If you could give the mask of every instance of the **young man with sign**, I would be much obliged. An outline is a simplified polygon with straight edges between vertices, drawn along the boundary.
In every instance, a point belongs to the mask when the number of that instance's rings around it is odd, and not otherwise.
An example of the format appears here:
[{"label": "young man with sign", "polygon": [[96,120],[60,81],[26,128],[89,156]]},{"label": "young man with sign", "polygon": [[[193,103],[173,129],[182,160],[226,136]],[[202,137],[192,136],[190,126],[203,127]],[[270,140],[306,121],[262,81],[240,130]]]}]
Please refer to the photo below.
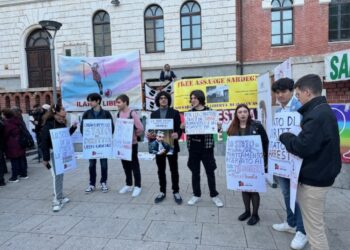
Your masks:
[{"label": "young man with sign", "polygon": [[[104,110],[101,106],[102,97],[97,93],[92,93],[87,96],[87,100],[92,109],[85,111],[82,117],[82,121],[80,127],[81,134],[83,134],[83,124],[85,119],[110,119],[112,126],[112,135],[114,132],[114,125],[112,116],[110,112],[106,110]],[[97,159],[89,159],[89,170],[90,180],[88,188],[84,191],[89,194],[95,190],[96,178],[96,165]],[[108,192],[107,182],[108,170],[108,163],[106,158],[100,159],[101,171],[101,177],[100,181],[101,185],[101,192]]]},{"label": "young man with sign", "polygon": [[[202,134],[198,135],[187,135],[187,145],[189,153],[188,166],[192,173],[192,178],[193,196],[188,202],[189,205],[194,205],[200,201],[201,194],[200,183],[200,173],[201,161],[203,164],[206,172],[210,194],[211,199],[217,207],[223,207],[223,203],[219,197],[219,194],[216,189],[215,173],[215,169],[217,168],[214,156],[214,141],[213,134]],[[198,112],[211,110],[205,105],[205,95],[203,91],[199,90],[195,90],[190,93],[190,102],[192,106],[191,112]],[[185,124],[181,125],[184,129]]]},{"label": "young man with sign", "polygon": [[[285,204],[286,208],[287,218],[285,222],[278,224],[273,224],[272,226],[274,230],[283,232],[296,233],[291,243],[291,249],[303,249],[308,241],[305,231],[303,223],[302,216],[298,203],[295,204],[295,213],[293,213],[290,207],[290,179],[282,177],[275,176],[281,189]],[[301,103],[294,96],[294,80],[287,78],[282,78],[277,81],[273,83],[272,88],[277,100],[281,105],[281,107],[275,111],[277,112],[286,112],[297,111],[301,107]]]},{"label": "young man with sign", "polygon": [[[139,116],[137,115],[136,111],[130,110],[129,105],[129,97],[123,93],[116,98],[116,102],[118,109],[119,113],[118,114],[118,118],[129,119],[134,119],[134,130],[132,143],[132,156],[131,161],[121,160],[124,170],[126,177],[126,184],[122,189],[118,192],[122,194],[132,191],[132,197],[136,197],[140,195],[141,191],[141,177],[140,166],[138,158],[138,146],[137,137],[141,135],[144,131],[143,125],[140,120]],[[133,186],[133,181],[132,176],[134,176],[134,189]]]},{"label": "young man with sign", "polygon": [[329,247],[325,230],[324,215],[326,194],[334,182],[336,177],[339,173],[341,168],[340,141],[337,120],[325,97],[321,96],[322,88],[322,82],[320,77],[314,74],[310,74],[304,76],[297,81],[294,87],[296,92],[296,96],[303,106],[297,110],[302,116],[301,127],[302,129],[298,136],[288,132],[280,135],[280,140],[285,146],[287,151],[303,159],[299,177],[299,183],[297,195],[297,199],[302,213],[304,225],[312,250],[328,250]]},{"label": "young man with sign", "polygon": [[[163,201],[166,196],[166,159],[167,157],[171,173],[172,185],[174,199],[177,204],[182,204],[182,199],[179,193],[179,184],[178,161],[178,152],[180,152],[180,149],[178,141],[182,134],[182,131],[180,127],[181,124],[180,115],[178,111],[170,107],[172,100],[170,94],[164,91],[160,91],[155,98],[155,103],[159,109],[151,113],[151,119],[173,119],[173,131],[168,137],[172,138],[174,147],[173,154],[171,155],[161,154],[163,155],[156,155],[156,161],[158,169],[158,175],[160,187],[160,191],[159,195],[155,199],[155,204]],[[155,139],[155,135],[148,133],[147,135],[150,140],[151,141]],[[168,131],[165,132],[168,133]]]}]

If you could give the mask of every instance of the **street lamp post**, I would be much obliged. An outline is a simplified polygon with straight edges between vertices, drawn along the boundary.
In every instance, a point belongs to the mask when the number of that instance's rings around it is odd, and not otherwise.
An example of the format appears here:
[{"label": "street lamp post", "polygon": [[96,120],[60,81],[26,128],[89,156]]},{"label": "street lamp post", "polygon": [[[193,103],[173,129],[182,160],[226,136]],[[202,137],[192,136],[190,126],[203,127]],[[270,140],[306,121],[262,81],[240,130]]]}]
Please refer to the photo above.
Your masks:
[{"label": "street lamp post", "polygon": [[[55,58],[54,50],[55,50],[54,42],[57,31],[61,28],[62,24],[58,22],[49,20],[42,20],[44,21],[40,21],[39,23],[45,31],[49,34],[50,52],[51,57],[52,77],[53,98],[53,103],[56,104],[57,104],[57,97],[56,78]],[[48,31],[53,31],[54,33],[52,37],[51,38],[51,33]]]}]

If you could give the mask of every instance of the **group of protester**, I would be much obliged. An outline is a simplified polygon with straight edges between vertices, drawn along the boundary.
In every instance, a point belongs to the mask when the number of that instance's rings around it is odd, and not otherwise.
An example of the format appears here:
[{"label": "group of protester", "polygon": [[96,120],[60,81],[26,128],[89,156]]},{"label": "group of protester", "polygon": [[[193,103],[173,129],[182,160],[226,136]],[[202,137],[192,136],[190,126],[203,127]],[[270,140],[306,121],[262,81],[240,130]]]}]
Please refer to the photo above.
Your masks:
[{"label": "group of protester", "polygon": [[[280,135],[280,140],[289,152],[303,159],[300,175],[294,214],[290,207],[290,180],[286,178],[276,177],[284,198],[286,209],[286,222],[272,225],[274,230],[296,234],[291,243],[291,249],[302,249],[309,242],[312,250],[329,250],[323,217],[325,206],[325,200],[327,192],[341,169],[340,150],[340,144],[337,121],[325,97],[321,96],[322,88],[322,82],[319,76],[310,74],[300,78],[295,85],[292,79],[283,78],[273,83],[272,88],[277,100],[282,105],[276,112],[298,111],[302,117],[301,124],[301,132],[297,135],[288,132]],[[160,153],[155,155],[155,159],[158,170],[160,191],[153,202],[161,203],[166,197],[167,182],[166,177],[166,160],[168,160],[171,174],[172,188],[174,201],[178,204],[182,203],[179,186],[178,155],[180,149],[178,140],[186,130],[186,122],[181,122],[179,112],[171,107],[172,97],[166,92],[161,91],[155,98],[155,102],[159,109],[151,113],[151,119],[173,119],[173,130],[170,137],[174,140],[174,148],[171,154]],[[193,195],[187,203],[191,205],[197,204],[201,198],[200,171],[202,162],[205,169],[210,196],[217,207],[223,207],[223,203],[216,188],[215,168],[217,168],[214,153],[214,139],[212,134],[187,135],[188,160],[187,165],[192,174],[192,183]],[[59,128],[66,127],[66,113],[62,105],[58,104],[50,107],[43,117],[41,135],[41,147],[44,166],[50,169],[53,177],[54,189],[53,211],[58,211],[70,200],[63,195],[63,174],[56,176],[53,159],[52,145],[49,130]],[[118,109],[118,118],[134,119],[134,128],[132,144],[132,161],[121,160],[126,178],[124,187],[118,191],[122,194],[131,192],[133,197],[139,196],[141,192],[141,174],[138,156],[138,142],[137,137],[143,133],[144,128],[136,112],[130,109],[128,96],[122,94],[116,98]],[[10,180],[16,180],[17,174],[24,179],[27,175],[26,168],[25,153],[23,149],[16,148],[16,154],[13,153],[14,147],[7,147],[15,140],[22,121],[12,112],[4,109],[5,122],[1,121],[1,135],[4,139],[0,145],[2,150],[11,161],[13,174]],[[239,104],[236,109],[233,120],[227,131],[228,136],[239,136],[260,135],[262,144],[265,168],[267,169],[269,140],[264,127],[257,121],[253,120],[249,107],[244,104]],[[256,192],[242,192],[242,196],[245,210],[237,219],[241,221],[248,220],[247,225],[255,225],[260,220],[259,215],[260,195]],[[115,130],[112,115],[101,107],[102,97],[97,93],[92,93],[86,97],[91,108],[83,114],[80,130],[83,135],[83,124],[85,119],[108,119],[112,122],[112,134]],[[191,112],[200,112],[211,110],[206,105],[204,93],[200,90],[195,90],[190,93]],[[92,193],[96,187],[96,159],[89,159],[90,181],[85,193]],[[108,159],[100,159],[101,171],[101,192],[107,192]],[[147,131],[146,136],[150,142],[155,141],[159,135]],[[165,152],[168,150],[159,142],[154,144]],[[70,129],[71,134],[78,128],[74,123]]]}]

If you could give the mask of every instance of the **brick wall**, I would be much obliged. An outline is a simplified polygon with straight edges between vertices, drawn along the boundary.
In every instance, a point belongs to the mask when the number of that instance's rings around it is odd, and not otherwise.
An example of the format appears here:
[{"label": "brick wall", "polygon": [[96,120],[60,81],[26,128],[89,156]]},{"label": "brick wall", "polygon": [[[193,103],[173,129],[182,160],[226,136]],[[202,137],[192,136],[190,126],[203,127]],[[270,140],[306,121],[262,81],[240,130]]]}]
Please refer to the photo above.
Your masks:
[{"label": "brick wall", "polygon": [[323,54],[334,51],[337,51],[350,48],[350,42],[328,42],[328,4],[320,4],[318,0],[307,0],[304,5],[293,7],[294,23],[294,40],[293,45],[272,47],[271,44],[271,10],[267,9],[262,9],[261,1],[251,0],[243,0],[243,54],[244,62],[275,61],[282,61],[290,57],[312,55]]},{"label": "brick wall", "polygon": [[323,88],[326,89],[326,93],[328,102],[331,103],[350,103],[350,80],[346,80],[348,81],[330,82],[326,82],[323,84]]}]

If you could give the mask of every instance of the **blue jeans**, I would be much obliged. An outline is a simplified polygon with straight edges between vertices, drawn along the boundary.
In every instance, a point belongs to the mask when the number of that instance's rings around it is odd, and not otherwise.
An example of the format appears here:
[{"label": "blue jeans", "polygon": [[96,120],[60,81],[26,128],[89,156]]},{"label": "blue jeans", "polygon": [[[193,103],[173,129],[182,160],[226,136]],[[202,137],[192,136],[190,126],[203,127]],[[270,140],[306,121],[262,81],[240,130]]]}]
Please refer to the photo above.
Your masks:
[{"label": "blue jeans", "polygon": [[298,231],[306,235],[304,227],[300,208],[297,202],[296,201],[295,208],[295,215],[292,211],[290,207],[290,179],[285,178],[281,177],[277,177],[278,182],[280,186],[284,199],[286,208],[287,216],[287,221],[288,225],[292,227],[296,227],[296,231]]}]

